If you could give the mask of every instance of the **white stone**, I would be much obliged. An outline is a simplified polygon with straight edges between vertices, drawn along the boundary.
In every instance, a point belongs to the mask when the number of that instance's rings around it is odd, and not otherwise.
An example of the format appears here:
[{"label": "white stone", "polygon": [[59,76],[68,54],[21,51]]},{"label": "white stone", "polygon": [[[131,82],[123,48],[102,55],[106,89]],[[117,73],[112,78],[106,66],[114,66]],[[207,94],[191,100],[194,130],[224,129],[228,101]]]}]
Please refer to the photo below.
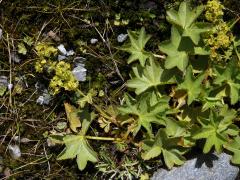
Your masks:
[{"label": "white stone", "polygon": [[75,54],[76,53],[72,50],[71,50],[67,51],[66,57],[67,56],[71,56]]},{"label": "white stone", "polygon": [[8,86],[8,90],[11,90],[13,88],[13,84],[9,83]]},{"label": "white stone", "polygon": [[14,62],[19,63],[20,63],[21,59],[19,57],[16,53],[11,53],[11,58]]},{"label": "white stone", "polygon": [[66,56],[62,55],[58,55],[58,60],[60,61],[66,59]]},{"label": "white stone", "polygon": [[67,52],[63,44],[61,44],[57,47],[60,52],[64,55],[68,54],[67,53]]},{"label": "white stone", "polygon": [[8,145],[9,152],[11,156],[13,159],[17,159],[21,157],[21,151],[18,145]]},{"label": "white stone", "polygon": [[36,101],[36,103],[40,104],[41,105],[48,105],[51,99],[51,95],[47,92],[45,91],[41,96],[40,95]]},{"label": "white stone", "polygon": [[98,41],[98,39],[94,38],[93,37],[90,41],[91,44],[96,44]]},{"label": "white stone", "polygon": [[117,38],[117,41],[120,43],[124,42],[127,38],[128,36],[128,34],[119,34]]},{"label": "white stone", "polygon": [[87,69],[86,69],[84,64],[82,64],[78,63],[78,66],[73,69],[72,72],[75,77],[78,81],[83,81],[81,82],[86,81],[86,77]]}]

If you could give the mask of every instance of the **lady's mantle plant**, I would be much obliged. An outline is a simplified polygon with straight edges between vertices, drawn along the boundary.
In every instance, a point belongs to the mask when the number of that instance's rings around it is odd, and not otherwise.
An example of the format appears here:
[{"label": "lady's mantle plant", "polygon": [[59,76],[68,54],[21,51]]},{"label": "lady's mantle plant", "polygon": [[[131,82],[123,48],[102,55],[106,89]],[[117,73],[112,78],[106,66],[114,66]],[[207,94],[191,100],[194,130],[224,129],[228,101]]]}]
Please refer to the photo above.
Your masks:
[{"label": "lady's mantle plant", "polygon": [[62,61],[58,61],[54,60],[56,59],[55,57],[57,53],[57,49],[50,44],[45,42],[41,42],[37,44],[35,48],[38,56],[38,60],[35,64],[35,68],[38,73],[41,73],[46,70],[47,74],[54,74],[51,80],[49,85],[50,89],[53,94],[57,94],[63,89],[66,91],[72,91],[77,89],[79,84],[75,77],[74,76],[71,71],[70,64],[66,62]]},{"label": "lady's mantle plant", "polygon": [[[131,54],[127,62],[132,65],[131,79],[126,82],[128,87],[131,92],[124,97],[125,103],[118,109],[120,113],[114,116],[103,111],[95,104],[93,97],[97,94],[91,94],[85,95],[81,93],[84,97],[80,99],[78,103],[84,102],[78,109],[82,109],[80,119],[76,119],[76,110],[71,112],[73,116],[69,116],[70,122],[77,122],[77,127],[81,127],[80,133],[75,129],[76,135],[67,135],[63,138],[66,148],[58,159],[64,159],[77,157],[77,161],[79,169],[83,170],[88,161],[94,162],[98,161],[97,154],[89,144],[87,140],[108,140],[135,144],[139,149],[142,159],[147,160],[153,158],[162,157],[167,167],[171,168],[175,165],[181,165],[185,162],[184,154],[192,149],[192,147],[197,146],[199,141],[203,141],[202,149],[204,154],[214,150],[219,154],[225,149],[233,153],[232,162],[236,164],[240,164],[240,145],[239,128],[235,123],[239,117],[237,111],[232,107],[239,102],[240,76],[240,68],[237,47],[240,43],[236,41],[232,34],[226,33],[229,42],[217,46],[212,38],[218,37],[223,32],[215,31],[217,27],[224,27],[228,25],[222,21],[215,20],[223,16],[223,11],[219,12],[215,9],[224,9],[218,1],[214,0],[208,2],[206,10],[206,14],[208,22],[215,22],[211,26],[206,22],[199,22],[198,19],[205,9],[205,6],[199,6],[195,8],[191,8],[189,3],[185,2],[181,3],[178,11],[172,9],[167,12],[167,21],[172,24],[170,40],[165,41],[159,44],[159,50],[166,55],[164,56],[157,55],[144,49],[151,36],[147,35],[144,28],[137,32],[129,31],[130,44],[126,45],[121,49]],[[111,122],[111,126],[116,126],[121,128],[123,132],[115,133],[113,137],[95,137],[86,135],[89,126],[96,116],[89,112],[89,104],[98,114],[98,118],[105,122]],[[221,55],[221,58],[215,60],[218,56],[213,55],[213,51],[217,54],[220,47],[235,49],[230,56]],[[227,27],[227,33],[231,29]]]}]

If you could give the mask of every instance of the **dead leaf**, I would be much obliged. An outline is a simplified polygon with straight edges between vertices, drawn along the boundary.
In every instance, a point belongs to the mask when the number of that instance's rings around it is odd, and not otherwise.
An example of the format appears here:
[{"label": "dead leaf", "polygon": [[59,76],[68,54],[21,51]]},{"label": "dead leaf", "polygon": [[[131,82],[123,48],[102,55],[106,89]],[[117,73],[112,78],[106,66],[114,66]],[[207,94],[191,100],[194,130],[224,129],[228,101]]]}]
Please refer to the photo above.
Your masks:
[{"label": "dead leaf", "polygon": [[59,40],[60,42],[60,39],[57,35],[56,33],[51,30],[51,31],[48,32],[47,35],[54,40],[58,42]]},{"label": "dead leaf", "polygon": [[67,118],[70,124],[70,127],[72,131],[77,132],[77,128],[80,127],[81,127],[81,122],[79,116],[78,118],[77,110],[76,108],[68,103],[64,103],[65,109],[67,116]]}]

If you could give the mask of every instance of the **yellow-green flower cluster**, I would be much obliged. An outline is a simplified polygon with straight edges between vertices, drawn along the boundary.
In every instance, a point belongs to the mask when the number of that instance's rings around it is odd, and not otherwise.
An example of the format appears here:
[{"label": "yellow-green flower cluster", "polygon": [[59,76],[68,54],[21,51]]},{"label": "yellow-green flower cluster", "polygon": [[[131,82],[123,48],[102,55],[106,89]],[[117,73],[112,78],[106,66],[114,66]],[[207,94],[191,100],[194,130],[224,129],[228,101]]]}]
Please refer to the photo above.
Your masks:
[{"label": "yellow-green flower cluster", "polygon": [[212,32],[207,40],[207,44],[210,46],[211,50],[211,57],[213,58],[217,57],[217,53],[216,51],[220,48],[226,49],[227,48],[230,46],[233,40],[233,35],[230,30],[230,29],[226,23],[226,22],[223,21],[214,27]]},{"label": "yellow-green flower cluster", "polygon": [[57,49],[50,44],[51,43],[45,43],[41,42],[37,44],[35,48],[37,52],[37,54],[39,58],[35,64],[35,68],[37,72],[42,73],[44,69],[46,69],[48,73],[54,72],[54,75],[50,82],[49,86],[51,89],[53,94],[55,94],[59,93],[62,88],[67,91],[69,91],[76,90],[79,84],[72,73],[70,67],[71,69],[70,64],[63,61],[58,62],[51,59],[57,54]]},{"label": "yellow-green flower cluster", "polygon": [[207,20],[214,23],[218,21],[220,19],[221,19],[224,13],[223,12],[224,6],[217,0],[209,0],[207,3],[206,7],[206,11],[205,16]]},{"label": "yellow-green flower cluster", "polygon": [[38,60],[35,64],[35,68],[36,72],[40,73],[44,70],[43,69],[47,62],[45,59],[41,59],[43,60]]},{"label": "yellow-green flower cluster", "polygon": [[55,70],[55,75],[51,80],[49,86],[52,90],[54,95],[60,92],[61,88],[63,88],[68,91],[72,91],[77,89],[79,84],[77,80],[75,78],[70,69],[70,64],[63,61],[61,61],[56,65]]},{"label": "yellow-green flower cluster", "polygon": [[57,49],[50,44],[49,43],[39,42],[36,46],[35,48],[39,57],[46,57],[48,58],[52,56],[52,55],[56,55],[57,53]]},{"label": "yellow-green flower cluster", "polygon": [[231,31],[226,22],[225,23],[222,17],[223,17],[224,13],[223,11],[224,7],[220,2],[219,0],[209,0],[207,3],[206,7],[206,11],[205,16],[208,21],[212,22],[214,26],[211,32],[209,33],[208,38],[207,40],[206,38],[206,43],[210,46],[211,52],[211,58],[214,59],[219,59],[220,55],[219,56],[220,51],[218,50],[222,50],[225,51],[230,47],[233,40],[233,35],[231,32]]},{"label": "yellow-green flower cluster", "polygon": [[39,57],[39,58],[35,64],[35,68],[36,72],[37,72],[41,73],[43,70],[43,68],[47,66],[48,68],[54,66],[54,65],[50,59],[51,56],[55,56],[57,53],[57,49],[48,43],[39,42],[36,46],[35,48]]}]

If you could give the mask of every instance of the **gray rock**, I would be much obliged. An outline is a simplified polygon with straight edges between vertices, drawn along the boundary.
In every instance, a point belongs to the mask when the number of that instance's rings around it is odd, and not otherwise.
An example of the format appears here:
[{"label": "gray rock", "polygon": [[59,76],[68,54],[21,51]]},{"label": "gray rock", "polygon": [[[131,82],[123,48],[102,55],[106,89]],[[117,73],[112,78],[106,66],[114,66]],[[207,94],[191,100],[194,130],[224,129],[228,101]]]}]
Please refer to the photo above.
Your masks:
[{"label": "gray rock", "polygon": [[170,171],[163,169],[161,169],[154,173],[153,177],[150,179],[155,180],[208,180],[235,180],[237,177],[239,172],[239,168],[230,164],[230,162],[231,156],[227,154],[223,153],[219,155],[214,154],[210,154],[202,155],[198,157],[188,161],[183,165],[179,167],[175,167],[171,170]]},{"label": "gray rock", "polygon": [[10,155],[13,159],[19,159],[21,156],[21,151],[18,145],[8,145],[8,147]]},{"label": "gray rock", "polygon": [[124,42],[127,38],[128,36],[128,34],[119,34],[117,38],[117,41],[120,43]]},{"label": "gray rock", "polygon": [[61,44],[57,47],[60,52],[64,55],[66,55],[67,54],[67,50],[65,48],[63,44]]},{"label": "gray rock", "polygon": [[63,44],[61,44],[57,47],[58,49],[61,53],[62,54],[58,55],[58,60],[60,61],[65,59],[69,56],[72,56],[76,53],[72,50],[67,51]]},{"label": "gray rock", "polygon": [[38,90],[45,91],[46,88],[44,84],[40,82],[36,82],[38,83],[35,83],[35,87],[37,91]]},{"label": "gray rock", "polygon": [[11,52],[11,58],[14,62],[19,63],[20,63],[21,59],[19,57],[16,53],[17,52],[13,52],[12,54]]},{"label": "gray rock", "polygon": [[82,82],[86,81],[87,69],[85,68],[85,64],[86,58],[82,57],[77,57],[75,58],[74,59],[74,64],[75,68],[72,70],[72,74],[74,75],[77,80]]},{"label": "gray rock", "polygon": [[48,105],[49,104],[51,100],[51,96],[46,89],[41,96],[40,95],[36,101],[36,103],[40,104],[41,105]]},{"label": "gray rock", "polygon": [[77,80],[82,82],[86,81],[86,77],[87,69],[85,68],[85,64],[81,64],[79,63],[77,67],[76,67],[72,70],[72,74],[74,75]]},{"label": "gray rock", "polygon": [[72,56],[76,53],[72,50],[71,50],[67,51],[66,57],[67,56]]},{"label": "gray rock", "polygon": [[2,29],[0,27],[0,41],[2,38]]},{"label": "gray rock", "polygon": [[9,83],[8,86],[8,90],[11,90],[13,88],[13,84],[11,83]]},{"label": "gray rock", "polygon": [[60,61],[66,59],[67,57],[63,55],[58,55],[58,61]]},{"label": "gray rock", "polygon": [[96,44],[98,41],[98,39],[94,38],[93,37],[90,41],[91,44]]}]

